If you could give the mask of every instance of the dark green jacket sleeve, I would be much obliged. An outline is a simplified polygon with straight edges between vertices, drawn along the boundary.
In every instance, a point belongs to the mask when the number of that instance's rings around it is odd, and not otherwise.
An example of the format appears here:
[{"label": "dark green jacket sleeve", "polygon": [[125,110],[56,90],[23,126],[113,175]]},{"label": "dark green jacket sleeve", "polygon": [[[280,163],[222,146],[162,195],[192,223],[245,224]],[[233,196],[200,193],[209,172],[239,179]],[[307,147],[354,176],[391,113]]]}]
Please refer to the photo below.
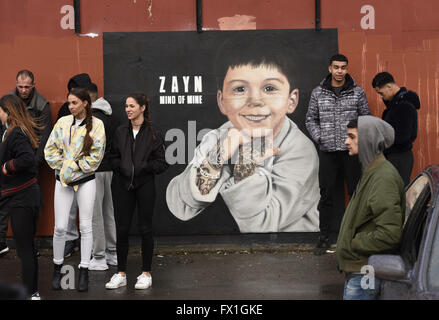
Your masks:
[{"label": "dark green jacket sleeve", "polygon": [[[398,249],[402,234],[404,217],[404,206],[405,202],[403,185],[398,180],[382,179],[378,179],[376,182],[367,204],[368,214],[365,218],[369,220],[361,224],[351,243],[352,250],[363,255],[369,255],[379,253],[391,252]],[[370,230],[366,226],[365,230],[361,230],[361,225],[365,225],[370,226]]]}]

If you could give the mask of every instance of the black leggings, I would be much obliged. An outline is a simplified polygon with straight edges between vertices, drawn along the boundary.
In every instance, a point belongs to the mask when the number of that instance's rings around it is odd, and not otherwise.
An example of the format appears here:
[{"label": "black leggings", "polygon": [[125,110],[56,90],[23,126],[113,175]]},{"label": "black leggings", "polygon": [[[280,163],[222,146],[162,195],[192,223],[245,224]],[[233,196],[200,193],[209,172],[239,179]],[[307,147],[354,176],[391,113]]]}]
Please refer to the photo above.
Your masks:
[{"label": "black leggings", "polygon": [[21,261],[22,269],[22,277],[23,283],[29,294],[30,295],[38,291],[38,259],[36,255],[36,251],[34,245],[34,238],[36,230],[36,218],[38,214],[38,208],[26,208],[18,207],[9,209],[9,213],[11,221],[11,225],[16,246],[17,253]]},{"label": "black leggings", "polygon": [[128,250],[129,248],[129,233],[134,212],[137,203],[139,230],[141,235],[142,257],[142,271],[147,272],[151,270],[152,259],[154,244],[152,229],[152,221],[155,198],[155,184],[153,179],[149,181],[133,190],[128,191],[122,187],[118,177],[114,176],[112,182],[112,194],[116,227],[116,235],[117,237],[116,244],[118,264],[118,272],[126,272]]}]

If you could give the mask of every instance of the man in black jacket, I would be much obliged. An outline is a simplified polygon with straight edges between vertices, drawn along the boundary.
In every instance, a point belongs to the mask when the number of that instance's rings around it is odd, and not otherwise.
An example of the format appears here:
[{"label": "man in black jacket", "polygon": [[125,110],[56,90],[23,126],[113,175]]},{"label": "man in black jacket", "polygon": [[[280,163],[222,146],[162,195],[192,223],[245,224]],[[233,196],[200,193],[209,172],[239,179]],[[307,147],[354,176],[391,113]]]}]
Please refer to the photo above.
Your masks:
[{"label": "man in black jacket", "polygon": [[393,145],[384,151],[386,158],[393,164],[400,174],[406,187],[409,183],[414,161],[412,149],[415,140],[417,136],[418,127],[417,120],[417,111],[420,107],[420,102],[417,93],[406,89],[405,87],[400,87],[396,84],[392,75],[387,72],[381,72],[376,75],[371,83],[373,87],[382,98],[387,108],[383,112],[382,119],[390,124],[395,129],[395,140]]}]

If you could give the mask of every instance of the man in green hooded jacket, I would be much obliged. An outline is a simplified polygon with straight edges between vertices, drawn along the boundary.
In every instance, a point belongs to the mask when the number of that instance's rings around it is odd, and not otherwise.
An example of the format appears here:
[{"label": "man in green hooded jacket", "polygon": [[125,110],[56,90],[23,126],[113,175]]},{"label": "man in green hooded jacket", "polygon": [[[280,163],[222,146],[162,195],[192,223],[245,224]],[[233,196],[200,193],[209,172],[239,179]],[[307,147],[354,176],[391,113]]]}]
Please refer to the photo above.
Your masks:
[{"label": "man in green hooded jacket", "polygon": [[394,130],[387,122],[372,116],[360,116],[357,120],[351,121],[348,125],[348,136],[345,142],[351,156],[358,154],[362,169],[362,176],[345,212],[337,242],[337,248],[336,253],[339,269],[347,274],[343,299],[350,300],[357,299],[361,300],[376,299],[379,293],[380,281],[376,277],[372,283],[363,281],[362,268],[367,265],[368,259],[373,254],[392,254],[398,250],[402,234],[404,219],[405,201],[404,184],[397,170],[383,155],[384,150],[392,145],[394,141]]}]

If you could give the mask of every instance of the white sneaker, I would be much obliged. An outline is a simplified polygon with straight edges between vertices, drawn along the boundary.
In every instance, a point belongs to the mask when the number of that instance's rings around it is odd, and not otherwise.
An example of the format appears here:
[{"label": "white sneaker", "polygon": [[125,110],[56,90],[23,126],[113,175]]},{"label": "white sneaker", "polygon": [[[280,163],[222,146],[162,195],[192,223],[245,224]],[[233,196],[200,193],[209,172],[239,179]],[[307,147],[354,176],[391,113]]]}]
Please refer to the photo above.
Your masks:
[{"label": "white sneaker", "polygon": [[34,293],[31,297],[30,300],[41,300],[41,298],[39,294],[39,292]]},{"label": "white sneaker", "polygon": [[148,276],[142,273],[141,275],[137,277],[137,281],[135,285],[135,289],[145,289],[149,288],[152,284],[152,277],[150,276]]},{"label": "white sneaker", "polygon": [[89,270],[98,271],[103,271],[108,270],[109,267],[108,266],[106,262],[105,258],[98,259],[94,258],[90,261],[89,268]]},{"label": "white sneaker", "polygon": [[117,273],[113,275],[110,281],[111,282],[106,283],[105,288],[108,289],[116,289],[123,286],[126,286],[127,284],[126,276],[124,277],[118,273]]},{"label": "white sneaker", "polygon": [[0,243],[0,255],[6,254],[9,250],[8,245],[7,247],[6,243]]},{"label": "white sneaker", "polygon": [[113,266],[117,266],[118,264],[117,258],[117,254],[115,253],[107,253],[105,254],[106,258],[106,263],[109,265]]}]

